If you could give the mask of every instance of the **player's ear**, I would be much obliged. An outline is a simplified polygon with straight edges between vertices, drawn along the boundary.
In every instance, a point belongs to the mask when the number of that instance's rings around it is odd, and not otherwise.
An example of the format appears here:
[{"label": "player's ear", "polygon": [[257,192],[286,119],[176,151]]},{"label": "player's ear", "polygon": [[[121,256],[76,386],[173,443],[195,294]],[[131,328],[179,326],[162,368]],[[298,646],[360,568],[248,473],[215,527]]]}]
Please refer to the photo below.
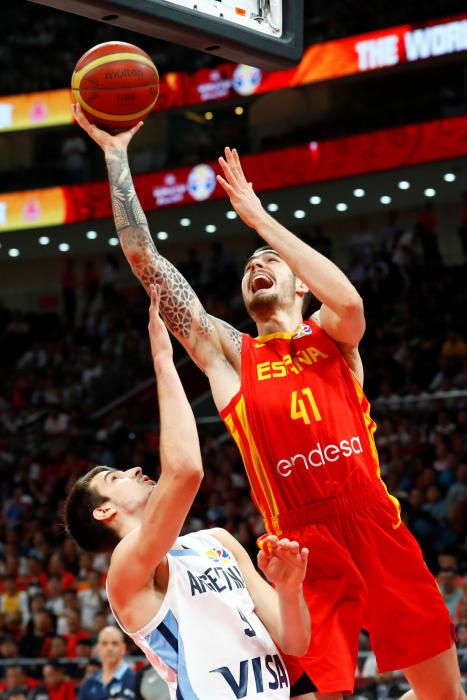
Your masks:
[{"label": "player's ear", "polygon": [[296,278],[296,291],[299,295],[303,297],[304,296],[310,291],[308,287],[298,278]]},{"label": "player's ear", "polygon": [[101,521],[108,521],[112,519],[116,514],[116,508],[110,502],[106,502],[96,507],[93,511],[93,516],[96,520]]}]

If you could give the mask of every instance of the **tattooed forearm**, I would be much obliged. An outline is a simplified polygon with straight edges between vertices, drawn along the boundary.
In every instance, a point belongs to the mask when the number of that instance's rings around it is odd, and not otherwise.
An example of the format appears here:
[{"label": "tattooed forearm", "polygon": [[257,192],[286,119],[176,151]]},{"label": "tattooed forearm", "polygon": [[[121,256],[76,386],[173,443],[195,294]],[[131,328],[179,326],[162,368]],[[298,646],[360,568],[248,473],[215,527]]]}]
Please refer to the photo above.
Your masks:
[{"label": "tattooed forearm", "polygon": [[214,325],[210,317],[202,307],[193,289],[175,267],[158,252],[149,231],[147,220],[135,190],[129,166],[126,152],[114,150],[106,158],[111,190],[114,221],[123,251],[134,273],[149,294],[151,284],[157,284],[161,287],[160,311],[166,325],[173,334],[183,339],[188,339],[193,331],[201,338],[210,336],[214,331]]},{"label": "tattooed forearm", "polygon": [[184,339],[188,339],[193,329],[202,337],[208,337],[214,330],[214,326],[210,318],[201,305],[195,293],[189,284],[177,269],[165,258],[159,254],[150,236],[145,230],[132,227],[127,227],[121,231],[120,239],[123,251],[131,266],[133,271],[149,294],[151,284],[158,284],[161,288],[160,311],[165,323],[171,332]]},{"label": "tattooed forearm", "polygon": [[116,228],[118,235],[124,229],[130,226],[138,226],[148,228],[147,220],[136,193],[133,182],[130,170],[126,151],[122,150],[113,150],[106,157],[106,162],[110,184],[113,214]]}]

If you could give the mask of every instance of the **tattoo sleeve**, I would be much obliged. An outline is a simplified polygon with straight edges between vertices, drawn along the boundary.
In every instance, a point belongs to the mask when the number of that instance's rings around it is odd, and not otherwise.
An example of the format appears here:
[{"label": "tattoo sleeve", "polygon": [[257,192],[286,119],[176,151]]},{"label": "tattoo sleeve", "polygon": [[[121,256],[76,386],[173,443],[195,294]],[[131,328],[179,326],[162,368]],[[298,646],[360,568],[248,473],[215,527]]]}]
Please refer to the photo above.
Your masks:
[{"label": "tattoo sleeve", "polygon": [[214,323],[202,306],[192,288],[176,268],[159,253],[150,234],[147,220],[134,187],[126,151],[116,149],[106,155],[106,161],[110,184],[113,214],[115,225],[123,251],[134,273],[149,294],[151,284],[159,284],[161,288],[160,311],[169,330],[181,339],[188,340],[193,329],[200,337],[207,337],[214,333]]},{"label": "tattoo sleeve", "polygon": [[224,337],[231,348],[234,352],[240,355],[242,346],[242,333],[229,324],[224,321],[219,320],[223,333]]}]

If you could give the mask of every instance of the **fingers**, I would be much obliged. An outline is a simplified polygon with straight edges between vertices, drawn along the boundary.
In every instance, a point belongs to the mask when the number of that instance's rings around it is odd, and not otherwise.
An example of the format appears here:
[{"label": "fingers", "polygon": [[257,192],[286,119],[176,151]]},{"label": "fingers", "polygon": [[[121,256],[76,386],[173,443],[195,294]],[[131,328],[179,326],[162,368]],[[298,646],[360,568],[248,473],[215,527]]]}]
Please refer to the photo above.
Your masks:
[{"label": "fingers", "polygon": [[275,535],[267,535],[269,536],[264,536],[260,538],[257,542],[258,546],[263,553],[266,558],[269,558],[271,555],[275,546],[276,546],[278,539]]},{"label": "fingers", "polygon": [[260,570],[264,571],[267,565],[268,556],[266,554],[264,550],[259,550],[257,556],[257,563]]},{"label": "fingers", "polygon": [[161,289],[159,284],[150,284],[150,297],[151,301],[150,310],[154,310],[154,312],[158,314],[159,312],[160,299],[160,295]]},{"label": "fingers", "polygon": [[248,184],[243,172],[237,150],[226,147],[224,151],[225,158],[221,156],[218,160],[227,181],[235,187],[240,188],[248,186]]},{"label": "fingers", "polygon": [[[232,187],[221,175],[217,175],[216,177],[217,181],[222,187],[229,197],[234,193],[234,191]],[[219,163],[220,161],[222,159],[219,159]]]},{"label": "fingers", "polygon": [[79,103],[73,103],[72,106],[72,112],[75,119],[80,126],[89,134],[90,130],[94,125],[91,124],[85,115]]},{"label": "fingers", "polygon": [[130,129],[128,133],[129,133],[132,138],[139,130],[143,125],[144,123],[145,122],[141,121],[134,126]]},{"label": "fingers", "polygon": [[[290,561],[300,559],[303,561],[307,561],[308,553],[308,549],[306,548],[301,549],[300,545],[297,541],[293,540],[292,541],[287,538],[277,538],[276,536],[275,541],[268,544],[269,556],[275,555],[280,558],[284,558],[290,560]],[[270,538],[265,538],[267,542]],[[302,553],[305,552],[305,555]]]}]

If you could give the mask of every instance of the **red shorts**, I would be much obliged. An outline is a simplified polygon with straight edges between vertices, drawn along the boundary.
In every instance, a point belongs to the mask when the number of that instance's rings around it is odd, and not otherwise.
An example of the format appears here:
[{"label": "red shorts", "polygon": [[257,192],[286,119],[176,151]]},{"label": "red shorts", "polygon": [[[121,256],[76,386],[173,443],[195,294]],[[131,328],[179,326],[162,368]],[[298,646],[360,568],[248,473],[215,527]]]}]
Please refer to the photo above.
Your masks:
[{"label": "red shorts", "polygon": [[398,519],[398,511],[379,481],[345,496],[288,514],[281,520],[282,536],[295,539],[310,550],[304,591],[312,620],[312,640],[308,653],[299,659],[284,654],[292,684],[305,672],[321,693],[352,692],[357,664],[359,631],[367,629],[380,672],[406,668],[428,659],[450,648],[454,638],[454,627],[435,580],[425,564],[420,547],[409,531]]}]

